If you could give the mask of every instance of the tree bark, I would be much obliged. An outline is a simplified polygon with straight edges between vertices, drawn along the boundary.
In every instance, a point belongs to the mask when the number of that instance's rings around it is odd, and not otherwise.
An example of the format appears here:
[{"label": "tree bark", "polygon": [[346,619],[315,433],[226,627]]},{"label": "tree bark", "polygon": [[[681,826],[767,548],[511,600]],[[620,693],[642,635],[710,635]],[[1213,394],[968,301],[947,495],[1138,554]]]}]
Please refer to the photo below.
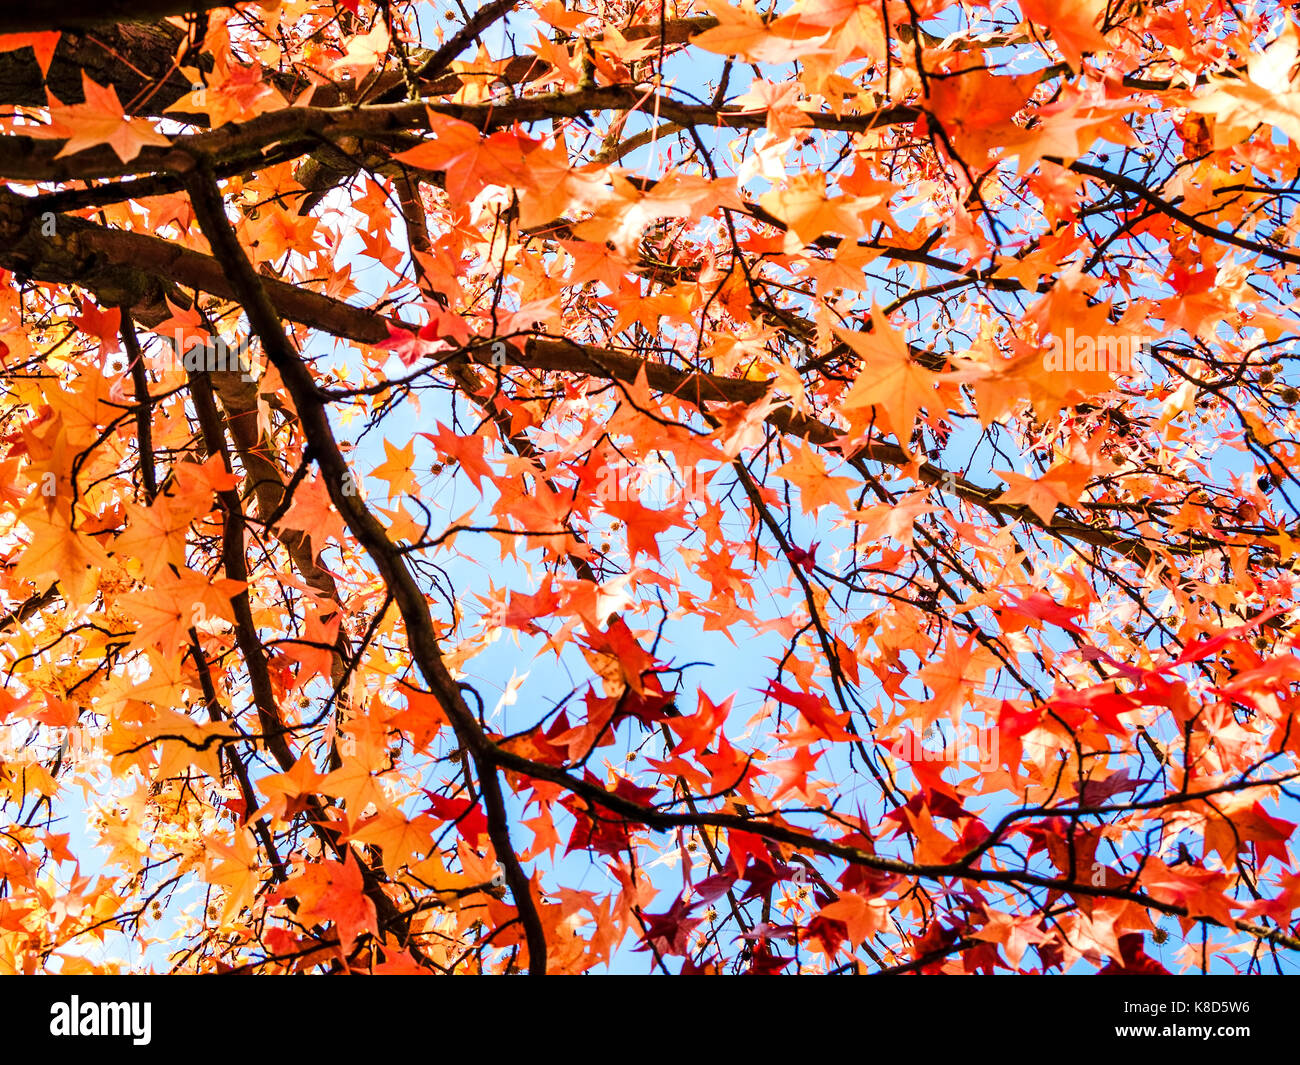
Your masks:
[{"label": "tree bark", "polygon": [[166,17],[206,11],[220,7],[236,7],[234,0],[62,0],[58,3],[10,3],[0,14],[0,33],[23,33],[157,20]]}]

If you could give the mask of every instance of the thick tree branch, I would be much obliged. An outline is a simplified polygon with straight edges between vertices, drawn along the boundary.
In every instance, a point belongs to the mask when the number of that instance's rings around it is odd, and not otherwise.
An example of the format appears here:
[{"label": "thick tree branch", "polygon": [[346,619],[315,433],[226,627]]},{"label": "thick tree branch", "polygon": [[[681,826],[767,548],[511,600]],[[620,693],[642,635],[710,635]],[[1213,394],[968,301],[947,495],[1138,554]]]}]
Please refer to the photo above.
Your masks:
[{"label": "thick tree branch", "polygon": [[426,684],[433,690],[461,740],[477,764],[480,789],[487,809],[490,836],[525,929],[531,974],[544,975],[547,962],[546,940],[531,887],[511,843],[505,802],[496,768],[488,753],[496,747],[486,738],[444,662],[426,602],[402,555],[356,492],[347,490],[354,481],[336,441],[325,409],[311,375],[288,340],[269,295],[240,246],[227,217],[215,177],[200,163],[185,176],[197,219],[218,258],[229,273],[252,328],[294,400],[307,439],[311,442],[334,505],[384,577],[406,625],[411,649]]},{"label": "thick tree branch", "polygon": [[8,3],[0,14],[0,33],[28,33],[37,31],[108,25],[129,22],[148,22],[167,17],[207,11],[222,7],[235,8],[241,0],[62,0],[55,4],[31,3]]},{"label": "thick tree branch", "polygon": [[[187,157],[205,157],[218,169],[265,166],[272,146],[277,161],[310,153],[323,142],[353,137],[379,138],[429,129],[429,112],[465,121],[485,131],[527,122],[584,116],[606,110],[643,110],[685,126],[717,125],[740,129],[761,129],[766,123],[765,113],[684,103],[637,87],[619,85],[524,97],[512,101],[471,104],[432,102],[369,105],[361,107],[291,107],[263,114],[237,126],[231,124],[212,131],[173,138],[172,148],[146,147],[128,162],[123,162],[112,149],[95,147],[58,159],[62,144],[16,135],[0,138],[0,178],[25,182],[88,180],[175,171]],[[859,115],[807,114],[811,128],[857,133],[915,121],[920,112],[909,106],[898,105]]]},{"label": "thick tree branch", "polygon": [[[241,298],[228,273],[215,258],[142,234],[108,229],[79,219],[58,216],[55,237],[45,238],[22,197],[0,192],[0,266],[21,275],[58,283],[76,282],[96,292],[103,302],[129,305],[136,318],[149,325],[167,317],[163,296],[169,281],[231,300]],[[575,373],[632,383],[643,370],[651,387],[698,406],[710,403],[758,402],[768,394],[772,384],[677,369],[651,360],[561,339],[529,338],[522,357],[511,348],[508,357],[519,368]],[[278,315],[332,335],[373,345],[388,338],[393,327],[413,331],[416,327],[285,282],[259,276],[259,282]],[[997,503],[997,491],[982,488],[932,463],[922,462],[915,473],[925,483],[945,486],[963,499],[987,511],[1042,528],[1054,536],[1119,551],[1143,565],[1154,555],[1150,546],[1109,529],[1060,518],[1047,524],[1028,507]],[[774,428],[834,450],[844,450],[841,432],[786,406],[777,406],[766,418]],[[852,453],[902,469],[913,468],[913,460],[900,446],[872,440]],[[490,339],[449,358],[491,366]],[[1216,541],[1196,547],[1166,544],[1161,549],[1175,554],[1217,547]]]}]

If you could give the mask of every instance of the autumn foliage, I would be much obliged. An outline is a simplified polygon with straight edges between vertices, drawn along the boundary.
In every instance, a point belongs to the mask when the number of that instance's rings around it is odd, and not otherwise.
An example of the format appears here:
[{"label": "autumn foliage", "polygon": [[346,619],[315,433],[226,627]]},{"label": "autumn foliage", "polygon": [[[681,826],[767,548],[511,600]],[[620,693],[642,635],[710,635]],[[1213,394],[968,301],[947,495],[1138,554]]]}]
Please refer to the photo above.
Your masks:
[{"label": "autumn foliage", "polygon": [[1294,845],[1300,764],[1298,336],[1300,24],[1287,5],[1206,0],[870,0],[492,0],[470,10],[438,0],[117,3],[114,23],[87,1],[0,11],[0,972],[1075,972],[1284,971],[1300,951]]}]

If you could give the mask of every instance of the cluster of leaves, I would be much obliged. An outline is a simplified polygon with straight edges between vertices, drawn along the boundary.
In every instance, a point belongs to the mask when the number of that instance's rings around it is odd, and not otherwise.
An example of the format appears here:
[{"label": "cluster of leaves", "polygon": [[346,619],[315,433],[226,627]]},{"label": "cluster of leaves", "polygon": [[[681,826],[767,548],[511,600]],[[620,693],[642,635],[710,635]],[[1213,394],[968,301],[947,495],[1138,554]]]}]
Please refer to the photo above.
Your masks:
[{"label": "cluster of leaves", "polygon": [[137,3],[138,22],[106,23],[92,2],[66,0],[56,12],[0,14],[0,632],[0,971],[581,972],[604,966],[690,972],[1282,971],[1300,947],[1292,838],[1298,755],[1296,301],[1300,30],[1284,4],[1112,0],[782,0],[765,9],[718,0],[492,0],[473,12],[427,0]]}]

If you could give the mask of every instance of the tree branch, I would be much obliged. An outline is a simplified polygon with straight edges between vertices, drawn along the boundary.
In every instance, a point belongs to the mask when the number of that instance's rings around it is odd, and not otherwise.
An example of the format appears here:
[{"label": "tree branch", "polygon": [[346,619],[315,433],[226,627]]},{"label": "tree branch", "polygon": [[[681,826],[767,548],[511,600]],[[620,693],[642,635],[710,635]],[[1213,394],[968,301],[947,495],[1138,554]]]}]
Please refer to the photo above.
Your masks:
[{"label": "tree branch", "polygon": [[0,14],[0,34],[17,33],[107,25],[129,22],[147,22],[167,17],[207,11],[222,7],[236,8],[239,0],[61,0],[56,4],[30,3],[9,3]]}]

